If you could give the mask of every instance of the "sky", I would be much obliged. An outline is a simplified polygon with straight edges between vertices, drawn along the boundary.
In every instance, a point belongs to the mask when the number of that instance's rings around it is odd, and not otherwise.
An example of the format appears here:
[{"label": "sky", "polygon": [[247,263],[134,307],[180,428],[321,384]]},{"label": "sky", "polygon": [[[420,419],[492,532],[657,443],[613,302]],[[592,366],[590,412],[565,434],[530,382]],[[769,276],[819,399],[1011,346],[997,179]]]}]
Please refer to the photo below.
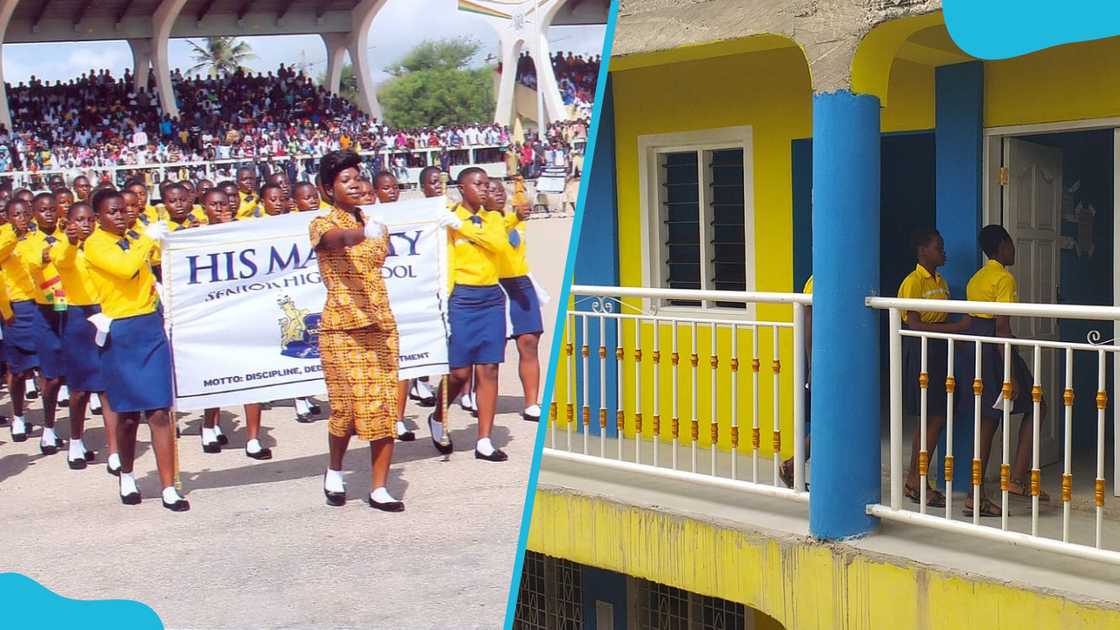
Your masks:
[{"label": "sky", "polygon": [[[479,64],[489,55],[497,55],[497,35],[487,22],[475,15],[457,10],[457,0],[439,0],[435,10],[416,11],[416,0],[390,0],[374,20],[371,27],[369,58],[375,71],[375,82],[388,78],[382,69],[399,59],[413,47],[425,40],[464,36],[471,37],[483,44]],[[120,41],[32,44],[8,44],[3,47],[3,80],[13,85],[26,81],[33,75],[46,81],[67,80],[94,69],[108,68],[117,77],[132,66],[131,52],[126,42]],[[321,38],[315,35],[246,38],[257,58],[246,64],[257,71],[275,70],[281,64],[310,64],[309,73],[316,78],[326,69],[326,53]],[[592,55],[600,53],[605,29],[602,25],[601,26],[553,27],[549,33],[550,47],[553,52],[560,50]],[[172,68],[186,69],[193,65],[188,41],[172,39],[169,46]]]}]

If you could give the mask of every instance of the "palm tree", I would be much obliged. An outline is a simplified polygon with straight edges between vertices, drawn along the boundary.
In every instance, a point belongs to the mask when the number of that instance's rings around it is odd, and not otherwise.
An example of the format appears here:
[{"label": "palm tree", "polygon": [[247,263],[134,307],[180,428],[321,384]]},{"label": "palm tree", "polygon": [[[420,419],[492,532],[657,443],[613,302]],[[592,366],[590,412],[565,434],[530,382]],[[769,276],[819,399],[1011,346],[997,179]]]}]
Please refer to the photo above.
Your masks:
[{"label": "palm tree", "polygon": [[205,46],[201,46],[193,41],[187,40],[193,49],[193,58],[196,64],[188,70],[189,74],[206,72],[211,78],[231,75],[240,70],[246,70],[244,63],[257,57],[252,53],[250,45],[233,37],[206,37]]}]

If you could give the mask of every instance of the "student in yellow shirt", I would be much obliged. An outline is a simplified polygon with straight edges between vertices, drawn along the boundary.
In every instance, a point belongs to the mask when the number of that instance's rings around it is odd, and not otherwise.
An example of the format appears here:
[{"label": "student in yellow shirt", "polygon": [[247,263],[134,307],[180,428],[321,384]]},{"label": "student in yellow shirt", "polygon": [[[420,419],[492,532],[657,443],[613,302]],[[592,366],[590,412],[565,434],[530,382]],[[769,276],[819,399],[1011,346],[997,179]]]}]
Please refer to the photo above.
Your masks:
[{"label": "student in yellow shirt", "polygon": [[261,211],[259,207],[258,186],[258,179],[254,168],[242,167],[237,170],[236,178],[238,187],[239,203],[238,211],[236,216],[238,220],[253,217],[261,217]]},{"label": "student in yellow shirt", "polygon": [[139,178],[135,178],[126,183],[125,190],[134,194],[137,198],[141,213],[139,216],[139,220],[144,226],[159,221],[164,218],[159,209],[155,206],[150,205],[148,189],[143,179]]},{"label": "student in yellow shirt", "polygon": [[[237,183],[231,180],[227,180],[217,184],[216,188],[225,194],[233,215],[231,220],[236,221],[243,219],[239,214],[240,206],[240,195]],[[254,218],[254,215],[250,214],[246,218]]]},{"label": "student in yellow shirt", "polygon": [[[5,356],[10,377],[9,388],[13,412],[10,428],[12,442],[25,442],[31,429],[25,418],[25,401],[26,383],[33,378],[40,365],[37,350],[38,322],[40,317],[35,298],[39,293],[39,289],[16,249],[29,232],[32,217],[30,205],[21,198],[13,196],[6,205],[7,224],[0,226],[0,267],[3,271],[11,312],[4,322],[4,340]],[[52,452],[58,448],[57,443],[52,443],[44,450]]]},{"label": "student in yellow shirt", "polygon": [[283,192],[283,196],[286,201],[288,207],[285,212],[294,211],[293,192],[292,186],[287,175],[282,169],[269,175],[266,180],[266,184],[279,185]]},{"label": "student in yellow shirt", "polygon": [[77,200],[86,201],[88,202],[92,190],[92,186],[88,178],[83,175],[78,175],[72,182],[72,186]]},{"label": "student in yellow shirt", "polygon": [[289,212],[290,201],[285,194],[281,186],[269,183],[262,187],[260,194],[261,198],[261,202],[266,216],[277,216]]},{"label": "student in yellow shirt", "polygon": [[499,282],[507,297],[507,314],[510,326],[510,338],[515,341],[519,355],[519,374],[524,390],[524,407],[521,415],[526,421],[540,421],[539,394],[540,368],[538,353],[539,340],[543,330],[540,301],[536,287],[530,275],[525,253],[524,220],[529,216],[530,206],[522,206],[511,212],[506,212],[507,194],[503,181],[491,178],[489,184],[486,208],[502,217],[508,233],[509,247],[498,260]]},{"label": "student in yellow shirt", "polygon": [[205,211],[199,202],[201,195],[201,191],[197,190],[194,184],[189,179],[185,179],[178,183],[186,190],[191,208],[191,216],[196,223],[201,224],[206,224],[207,218]]},{"label": "student in yellow shirt", "polygon": [[[804,306],[804,335],[806,370],[806,379],[803,403],[804,415],[804,452],[805,462],[809,462],[811,447],[810,433],[811,425],[811,387],[812,343],[812,305]],[[788,488],[794,488],[794,461],[792,457],[782,462],[779,468],[779,477]],[[812,295],[814,286],[814,276],[810,275],[803,287],[802,294]],[[804,489],[808,490],[808,483]]]},{"label": "student in yellow shirt", "polygon": [[61,279],[55,266],[50,260],[49,251],[62,235],[58,231],[58,207],[52,194],[44,192],[33,197],[32,208],[33,221],[18,243],[15,250],[39,290],[33,295],[37,308],[34,315],[36,328],[36,352],[39,362],[40,389],[44,407],[44,429],[40,442],[40,450],[45,454],[51,454],[62,446],[62,440],[53,432],[63,374],[62,330],[66,301]]},{"label": "student in yellow shirt", "polygon": [[168,217],[168,227],[171,232],[183,229],[204,225],[205,221],[200,220],[194,215],[189,190],[180,183],[174,183],[164,188],[164,198],[165,206]]},{"label": "student in yellow shirt", "polygon": [[294,211],[301,212],[325,210],[330,206],[321,201],[316,186],[308,182],[301,182],[294,187]]},{"label": "student in yellow shirt", "polygon": [[[902,281],[897,294],[899,298],[945,300],[950,298],[949,286],[937,270],[946,263],[943,237],[935,230],[928,229],[915,232],[912,242],[917,258],[916,268]],[[926,373],[928,377],[927,394],[927,425],[925,451],[932,454],[939,443],[946,419],[947,342],[939,339],[927,339]],[[921,390],[919,380],[921,372],[921,340],[914,337],[903,337],[903,397],[906,413],[916,416],[920,415]],[[901,313],[904,327],[911,330],[940,333],[961,333],[970,326],[970,318],[966,316],[952,323],[947,313],[910,311]],[[909,474],[905,484],[905,495],[916,503],[920,502],[919,454],[921,450],[920,431],[914,432]],[[932,507],[945,507],[945,496],[931,485],[927,490],[926,505]]]},{"label": "student in yellow shirt", "polygon": [[[83,469],[95,459],[95,453],[85,445],[83,440],[86,408],[92,394],[105,392],[105,381],[97,345],[95,343],[96,329],[88,318],[100,312],[99,297],[85,259],[84,242],[93,232],[96,222],[92,207],[84,202],[77,202],[70,207],[65,236],[51,247],[51,258],[60,273],[68,300],[68,308],[64,315],[63,336],[63,358],[65,378],[71,390],[69,401],[70,420],[69,467],[75,470]],[[104,420],[106,445],[108,452],[107,470],[111,474],[120,475],[120,457],[116,439],[117,425],[116,414],[102,400],[102,415]]]},{"label": "student in yellow shirt", "polygon": [[60,226],[68,218],[69,209],[75,202],[74,194],[69,189],[62,189],[54,192],[54,196],[60,211]]},{"label": "student in yellow shirt", "polygon": [[[497,399],[498,366],[504,361],[506,336],[505,297],[498,283],[498,261],[510,247],[503,219],[485,209],[489,179],[485,170],[471,166],[460,173],[458,179],[462,200],[451,213],[454,218],[448,231],[449,245],[453,252],[449,281],[453,284],[449,304],[449,366],[451,370],[447,383],[449,393],[458,394],[470,377],[473,367],[476,383],[478,418],[478,438],[475,449],[475,458],[490,461],[505,461],[509,456],[492,444],[490,439]],[[448,453],[452,447],[441,446],[443,405],[428,417],[433,442],[441,452]]]},{"label": "student in yellow shirt", "polygon": [[[967,286],[967,300],[972,301],[1014,303],[1018,302],[1016,278],[1007,269],[1015,263],[1015,245],[1008,232],[1000,225],[988,225],[980,231],[979,238],[982,250],[988,259],[985,265],[973,275]],[[1013,347],[1011,354],[1011,398],[1013,414],[1025,414],[1019,430],[1017,453],[1009,471],[1009,494],[1030,497],[1028,476],[1033,450],[1033,430],[1031,390],[1034,380],[1025,362]],[[1002,401],[998,409],[993,407],[1002,397],[1004,366],[1004,346],[996,344],[982,344],[982,382],[980,452],[982,470],[986,470],[994,435],[1002,420]],[[1013,338],[1009,317],[973,313],[967,333],[981,336]],[[974,344],[957,344],[958,354],[955,360],[960,373],[957,382],[970,382],[974,376],[975,354]],[[958,405],[958,417],[973,419],[974,397],[962,396]],[[1001,509],[989,501],[982,491],[981,516],[1001,516]],[[966,516],[972,514],[971,492],[965,507]],[[1042,399],[1040,422],[1047,414],[1047,403]],[[1048,502],[1049,496],[1043,491],[1039,500]]]},{"label": "student in yellow shirt", "polygon": [[[262,407],[260,403],[244,404],[247,438],[245,452],[248,457],[259,460],[267,460],[272,458],[272,450],[262,446],[259,438],[261,423]],[[220,422],[220,408],[209,408],[204,411],[202,433],[202,445],[204,453],[220,453],[222,445],[228,443],[228,437],[222,432]],[[225,194],[220,190],[214,189],[207,192],[203,199],[203,205],[207,213],[209,225],[219,225],[233,220],[233,211]]]},{"label": "student in yellow shirt", "polygon": [[445,194],[441,171],[439,167],[430,165],[423,168],[420,173],[419,178],[419,183],[423,193],[426,198],[437,197]]},{"label": "student in yellow shirt", "polygon": [[121,457],[120,496],[122,503],[136,505],[142,499],[133,474],[137,429],[141,420],[146,419],[150,429],[161,484],[163,506],[173,511],[188,511],[190,504],[179,495],[174,486],[175,436],[169,413],[172,402],[171,357],[155,285],[156,279],[149,265],[150,253],[167,234],[167,227],[157,222],[135,240],[125,237],[127,216],[123,197],[115,191],[101,190],[92,198],[100,229],[87,238],[83,248],[91,275],[101,298],[99,335],[109,330],[99,353],[105,378],[106,400],[119,415],[118,442]]}]

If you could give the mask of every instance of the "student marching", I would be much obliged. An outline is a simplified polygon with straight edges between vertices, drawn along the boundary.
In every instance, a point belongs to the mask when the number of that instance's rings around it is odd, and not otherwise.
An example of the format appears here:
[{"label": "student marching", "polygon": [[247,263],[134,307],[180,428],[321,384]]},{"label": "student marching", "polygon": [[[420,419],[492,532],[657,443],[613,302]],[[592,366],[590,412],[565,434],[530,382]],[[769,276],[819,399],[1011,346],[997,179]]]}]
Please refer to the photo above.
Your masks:
[{"label": "student marching", "polygon": [[[41,399],[39,450],[47,456],[64,449],[68,468],[81,471],[99,460],[116,480],[118,499],[127,506],[143,502],[135,465],[139,424],[148,424],[163,507],[178,513],[192,508],[181,488],[179,428],[174,409],[171,342],[164,322],[164,249],[170,235],[183,230],[214,230],[232,222],[265,220],[293,212],[314,212],[309,239],[327,295],[317,336],[330,407],[327,425],[329,454],[322,485],[328,506],[343,506],[348,498],[342,474],[347,446],[353,436],[370,443],[371,487],[365,502],[380,511],[401,512],[405,505],[390,476],[394,441],[414,441],[420,428],[405,417],[407,399],[432,408],[426,428],[436,456],[455,452],[447,422],[448,401],[469,397],[478,419],[476,433],[455,428],[455,438],[473,438],[474,459],[498,463],[509,459],[493,435],[498,395],[498,372],[511,340],[518,351],[525,420],[539,419],[541,303],[547,299],[532,278],[525,259],[527,204],[522,199],[510,207],[504,184],[479,168],[465,168],[456,177],[457,197],[434,228],[446,231],[448,248],[449,376],[398,380],[399,337],[380,270],[388,250],[386,221],[377,208],[400,200],[401,186],[393,174],[384,170],[366,178],[359,155],[342,151],[323,156],[315,182],[291,182],[285,173],[258,174],[255,168],[241,168],[232,181],[163,181],[156,204],[145,180],[129,179],[122,188],[80,177],[47,191],[0,189],[0,253],[3,374],[11,401],[11,441],[27,441],[33,430],[26,407]],[[290,403],[263,401],[244,405],[244,455],[255,460],[271,460],[276,443],[266,446],[261,410]],[[201,451],[217,455],[231,439],[222,429],[222,410],[213,408],[187,415],[200,421]],[[446,175],[433,166],[420,173],[420,192],[428,198],[444,196]],[[312,398],[290,400],[297,422],[312,422],[324,412]],[[86,414],[102,416],[104,438],[88,439]],[[69,421],[56,428],[56,413],[67,406]],[[40,394],[32,400],[28,385]]]}]

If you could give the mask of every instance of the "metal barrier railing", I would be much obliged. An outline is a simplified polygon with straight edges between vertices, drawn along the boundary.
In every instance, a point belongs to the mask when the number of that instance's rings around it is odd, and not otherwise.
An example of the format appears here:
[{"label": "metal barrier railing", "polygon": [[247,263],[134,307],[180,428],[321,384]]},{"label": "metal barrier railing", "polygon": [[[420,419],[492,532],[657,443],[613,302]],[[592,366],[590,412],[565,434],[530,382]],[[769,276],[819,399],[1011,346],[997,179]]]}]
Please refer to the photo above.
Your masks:
[{"label": "metal barrier railing", "polygon": [[[806,371],[804,344],[804,308],[812,304],[810,295],[589,286],[573,286],[574,309],[566,312],[564,357],[557,371],[563,371],[565,388],[554,390],[546,455],[550,457],[807,502],[804,442],[804,392]],[[792,411],[792,489],[780,484],[782,417]],[[746,307],[760,304],[790,306],[788,321],[768,321],[754,318]],[[663,308],[663,302],[697,301],[740,306],[707,312]],[[769,479],[760,473],[766,457],[761,446],[764,425],[771,431]],[[739,367],[743,358],[749,358],[751,369],[749,394],[741,390]],[[743,417],[749,417],[751,437],[746,454],[738,435]],[[792,370],[782,371],[782,352],[792,353]],[[749,457],[750,472],[745,477],[740,471],[739,456]],[[769,422],[760,405],[769,384]],[[706,415],[707,439],[701,439],[701,418]],[[592,408],[597,406],[598,426],[592,427]],[[598,388],[592,388],[592,371],[598,374]],[[708,382],[706,392],[701,389],[702,374]],[[762,369],[764,359],[770,359],[770,370]],[[707,367],[701,367],[701,355],[707,355]],[[701,465],[701,451],[707,451],[705,464]],[[731,389],[721,395],[721,382]],[[680,462],[682,446],[688,463]],[[749,398],[749,406],[743,409],[742,398]],[[707,410],[700,407],[706,393]],[[597,359],[592,357],[592,348],[597,346]],[[729,463],[721,464],[723,450]],[[682,436],[682,421],[688,433]]]},{"label": "metal barrier railing", "polygon": [[[899,299],[868,297],[866,305],[889,312],[890,390],[890,505],[871,504],[866,511],[877,517],[1086,558],[1120,564],[1120,552],[1104,548],[1105,450],[1106,412],[1108,404],[1106,369],[1109,354],[1120,368],[1120,345],[1019,338],[940,333],[902,329],[902,313],[907,311],[1120,322],[1120,308],[1114,307]],[[954,369],[963,376],[970,373],[974,439],[971,466],[971,493],[973,512],[970,522],[954,519],[952,485],[954,464],[952,454],[943,454],[943,467],[946,486],[944,516],[927,514],[928,454],[926,450],[930,353],[930,341],[944,341],[946,352],[946,444],[953,444],[954,395],[969,395],[967,389],[955,394],[957,381]],[[1096,460],[1093,494],[1095,509],[1095,531],[1091,544],[1071,541],[1071,504],[1073,496],[1073,460],[1074,358],[1076,353],[1091,353],[1096,359],[1096,394],[1092,402],[1096,408]],[[1040,457],[1040,426],[1043,402],[1043,351],[1054,351],[1064,359],[1062,474],[1061,492],[1062,510],[1061,540],[1040,535],[1039,529],[1041,482]],[[1014,531],[1009,525],[1009,492],[1011,471],[1009,422],[1013,409],[1013,351],[1027,348],[1032,359],[1033,377],[1030,390],[1033,437],[1030,476],[1031,519],[1029,533]],[[980,525],[983,486],[981,440],[981,421],[984,392],[984,346],[1002,358],[1002,383],[996,404],[1001,415],[1003,431],[1000,470],[1001,520],[999,528]],[[903,339],[920,339],[919,406],[920,455],[919,464],[921,494],[917,513],[903,508]],[[957,352],[971,349],[973,366],[957,364]]]}]

